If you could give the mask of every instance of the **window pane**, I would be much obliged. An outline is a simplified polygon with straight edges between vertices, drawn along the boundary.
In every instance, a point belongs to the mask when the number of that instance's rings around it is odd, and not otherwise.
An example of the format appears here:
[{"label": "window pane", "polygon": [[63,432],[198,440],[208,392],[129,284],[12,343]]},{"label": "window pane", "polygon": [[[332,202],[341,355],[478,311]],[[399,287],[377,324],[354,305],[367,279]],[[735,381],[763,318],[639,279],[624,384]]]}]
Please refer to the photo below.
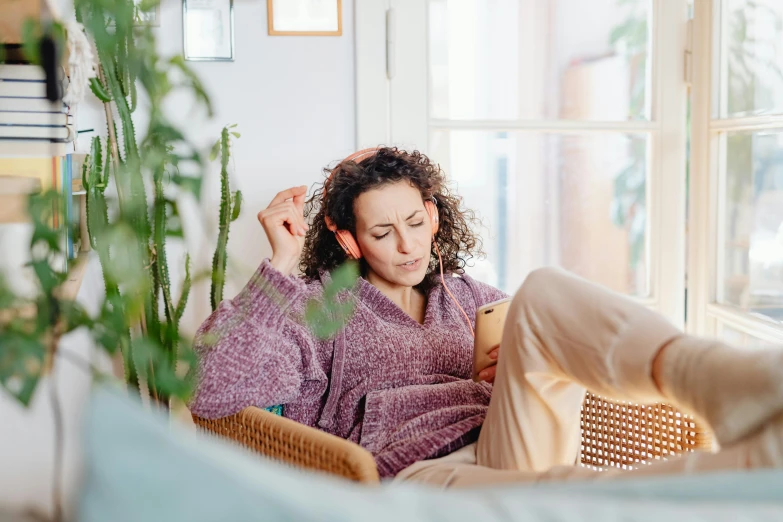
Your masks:
[{"label": "window pane", "polygon": [[728,96],[724,108],[726,116],[733,116],[778,113],[783,112],[783,3],[779,0],[725,0],[726,57]]},{"label": "window pane", "polygon": [[649,119],[649,98],[648,75],[651,8],[650,0],[474,0],[430,0],[429,32],[430,116],[439,119],[566,119],[621,121]]},{"label": "window pane", "polygon": [[718,290],[718,301],[723,304],[729,304],[779,320],[783,320],[783,132],[761,132],[757,133],[731,133],[726,136],[725,159],[726,165],[725,196],[722,207],[723,241],[719,245],[723,268],[719,271]]},{"label": "window pane", "polygon": [[455,184],[467,207],[477,211],[483,222],[481,233],[487,258],[468,270],[472,276],[513,293],[531,270],[544,265],[558,265],[620,292],[638,296],[648,295],[646,202],[648,141],[646,136],[609,133],[566,135],[521,132],[509,133],[486,131],[453,130],[432,132],[429,151]]}]

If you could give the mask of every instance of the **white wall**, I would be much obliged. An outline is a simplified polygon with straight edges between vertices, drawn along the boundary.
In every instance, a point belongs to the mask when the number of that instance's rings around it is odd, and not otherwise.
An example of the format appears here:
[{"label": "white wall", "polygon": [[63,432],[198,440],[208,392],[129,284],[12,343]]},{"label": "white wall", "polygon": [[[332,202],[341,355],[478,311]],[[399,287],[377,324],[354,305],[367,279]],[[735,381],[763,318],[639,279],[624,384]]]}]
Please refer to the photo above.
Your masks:
[{"label": "white wall", "polygon": [[[229,253],[233,262],[226,296],[234,295],[263,258],[271,253],[256,216],[278,191],[288,187],[321,181],[321,168],[353,151],[355,141],[353,1],[343,1],[343,37],[272,37],[267,35],[266,1],[260,0],[235,0],[235,62],[190,62],[203,81],[214,102],[215,116],[212,121],[190,119],[187,115],[190,104],[185,98],[177,100],[178,123],[187,129],[189,138],[208,149],[217,138],[223,125],[237,123],[241,136],[234,149],[235,170],[232,174],[233,188],[242,190],[245,199],[241,216],[232,226],[229,242]],[[161,9],[161,27],[157,31],[162,54],[182,53],[182,20],[181,3],[177,0],[164,0]],[[218,173],[214,168],[204,192],[203,211],[213,225],[217,217]],[[186,328],[206,318],[201,299],[190,312],[195,313]],[[214,242],[197,249],[210,260]]]},{"label": "white wall", "polygon": [[[241,134],[233,150],[232,190],[241,189],[244,197],[242,215],[232,224],[229,239],[229,271],[225,297],[231,297],[241,288],[264,257],[272,254],[256,216],[278,191],[288,187],[321,181],[323,167],[353,152],[356,140],[353,0],[343,1],[343,35],[339,37],[273,37],[267,35],[266,0],[234,0],[235,38],[235,62],[188,62],[203,82],[212,99],[215,114],[212,120],[192,111],[192,100],[184,96],[175,96],[167,110],[173,121],[187,131],[188,138],[208,152],[224,125],[236,123]],[[216,162],[206,180],[199,218],[207,221],[206,235],[193,226],[189,239],[189,250],[203,268],[209,266],[214,247],[219,193],[219,167]],[[182,9],[180,0],[162,0],[160,28],[156,29],[161,55],[168,56],[182,53]],[[209,313],[209,287],[203,284],[196,286],[182,327],[192,333]],[[183,256],[174,248],[171,265]]]},{"label": "white wall", "polygon": [[[225,297],[233,296],[265,256],[271,251],[255,216],[280,189],[321,181],[321,168],[353,151],[355,140],[355,120],[353,0],[343,0],[343,37],[268,37],[265,0],[235,0],[235,62],[191,63],[210,93],[215,109],[215,118],[209,121],[201,115],[189,113],[190,101],[184,96],[176,96],[167,110],[186,131],[189,138],[207,151],[217,138],[223,125],[236,122],[242,135],[234,150],[233,188],[243,190],[245,202],[239,221],[233,222],[228,249],[232,260]],[[47,511],[51,505],[49,491],[53,437],[50,404],[45,394],[49,384],[45,379],[30,410],[22,410],[0,389],[0,505],[22,508],[36,506]],[[79,423],[89,388],[89,378],[74,368],[57,368],[59,395],[66,413],[66,491],[73,494],[79,470]],[[205,186],[201,215],[194,215],[193,221],[207,220],[208,234],[195,233],[190,239],[191,253],[207,265],[211,259],[217,215],[218,173],[214,167]],[[162,0],[160,28],[156,30],[163,55],[182,53],[182,17],[180,0]],[[209,287],[203,283],[195,288],[183,328],[192,332],[209,313]],[[105,129],[101,107],[86,103],[80,110],[79,128]],[[84,337],[75,334],[68,342],[83,355],[89,353]],[[174,247],[170,255],[173,266],[181,253]],[[80,141],[81,148],[90,145],[88,135]],[[175,272],[171,278],[176,281],[182,277]]]}]

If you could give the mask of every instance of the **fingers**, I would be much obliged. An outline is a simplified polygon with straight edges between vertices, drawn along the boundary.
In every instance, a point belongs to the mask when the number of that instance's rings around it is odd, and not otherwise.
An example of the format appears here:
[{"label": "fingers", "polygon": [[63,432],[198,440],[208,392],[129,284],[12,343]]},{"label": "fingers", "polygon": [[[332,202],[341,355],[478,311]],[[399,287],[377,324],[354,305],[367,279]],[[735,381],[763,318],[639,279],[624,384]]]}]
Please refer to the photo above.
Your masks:
[{"label": "fingers", "polygon": [[272,215],[278,216],[278,224],[288,224],[290,232],[295,235],[303,236],[306,234],[307,226],[304,221],[303,217],[293,205],[289,203],[289,204],[282,207]]},{"label": "fingers", "polygon": [[287,189],[278,193],[273,199],[270,204],[268,208],[270,208],[286,201],[297,197],[301,197],[302,204],[307,191],[307,185],[302,185],[304,186],[295,187]]},{"label": "fingers", "polygon": [[494,383],[495,378],[496,374],[497,365],[493,365],[479,372],[479,377],[482,381],[486,381],[492,383]]},{"label": "fingers", "polygon": [[490,366],[480,371],[478,375],[481,380],[489,382],[494,383],[496,372],[497,362],[499,354],[499,345],[495,345],[492,349],[488,354],[489,359],[494,362]]},{"label": "fingers", "polygon": [[302,215],[304,211],[304,204],[306,197],[306,186],[305,188],[305,192],[298,194],[293,197],[293,204],[300,215]]},{"label": "fingers", "polygon": [[266,227],[271,226],[287,225],[290,232],[294,235],[299,235],[304,236],[309,226],[305,223],[302,215],[290,201],[264,210],[258,214],[258,218],[262,225]]}]

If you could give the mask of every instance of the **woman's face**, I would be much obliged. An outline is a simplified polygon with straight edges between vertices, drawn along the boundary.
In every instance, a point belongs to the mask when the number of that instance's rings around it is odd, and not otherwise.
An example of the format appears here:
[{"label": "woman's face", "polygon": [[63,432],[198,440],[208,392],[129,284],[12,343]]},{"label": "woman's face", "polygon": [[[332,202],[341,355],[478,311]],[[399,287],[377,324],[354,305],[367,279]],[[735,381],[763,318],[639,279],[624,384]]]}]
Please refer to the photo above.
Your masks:
[{"label": "woman's face", "polygon": [[427,213],[419,190],[406,181],[395,182],[360,194],[354,202],[354,210],[356,221],[356,238],[363,255],[369,266],[368,280],[372,282],[372,276],[376,276],[393,286],[416,286],[424,279],[429,264],[432,238],[431,222]]}]

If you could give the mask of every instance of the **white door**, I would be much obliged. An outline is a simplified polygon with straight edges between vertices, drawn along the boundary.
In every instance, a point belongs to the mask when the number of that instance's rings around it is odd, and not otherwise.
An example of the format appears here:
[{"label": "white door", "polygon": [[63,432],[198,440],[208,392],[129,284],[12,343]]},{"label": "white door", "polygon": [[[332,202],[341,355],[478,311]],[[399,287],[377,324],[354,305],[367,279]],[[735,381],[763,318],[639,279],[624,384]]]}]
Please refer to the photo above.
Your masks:
[{"label": "white door", "polygon": [[734,343],[748,346],[783,342],[783,3],[778,0],[694,0],[694,44],[692,182],[690,197],[690,242],[688,326],[694,331],[719,336]]},{"label": "white door", "polygon": [[531,270],[544,265],[558,265],[635,298],[660,311],[681,327],[684,321],[686,138],[687,87],[684,76],[688,6],[686,0],[390,0],[356,3],[357,47],[358,146],[387,143],[420,150],[439,162],[470,208],[476,210],[484,222],[480,230],[487,258],[467,269],[469,274],[512,293]]}]

